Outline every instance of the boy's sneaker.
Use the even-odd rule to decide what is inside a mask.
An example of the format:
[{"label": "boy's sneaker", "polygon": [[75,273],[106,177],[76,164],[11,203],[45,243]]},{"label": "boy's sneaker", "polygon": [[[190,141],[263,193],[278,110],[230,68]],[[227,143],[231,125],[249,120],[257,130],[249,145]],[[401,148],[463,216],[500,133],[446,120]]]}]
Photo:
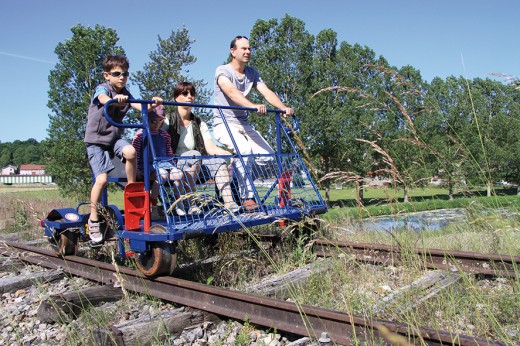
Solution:
[{"label": "boy's sneaker", "polygon": [[90,238],[93,242],[99,243],[103,241],[103,236],[101,232],[100,222],[99,221],[95,222],[89,219],[88,222],[88,230]]}]

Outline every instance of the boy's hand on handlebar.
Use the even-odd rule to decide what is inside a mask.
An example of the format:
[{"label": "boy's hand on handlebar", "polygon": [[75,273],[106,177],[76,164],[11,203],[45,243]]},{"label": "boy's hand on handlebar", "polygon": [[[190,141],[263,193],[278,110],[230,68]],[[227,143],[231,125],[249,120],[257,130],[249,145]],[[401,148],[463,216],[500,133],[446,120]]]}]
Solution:
[{"label": "boy's hand on handlebar", "polygon": [[119,103],[125,103],[128,99],[128,95],[118,94],[112,99],[118,100],[116,101]]}]

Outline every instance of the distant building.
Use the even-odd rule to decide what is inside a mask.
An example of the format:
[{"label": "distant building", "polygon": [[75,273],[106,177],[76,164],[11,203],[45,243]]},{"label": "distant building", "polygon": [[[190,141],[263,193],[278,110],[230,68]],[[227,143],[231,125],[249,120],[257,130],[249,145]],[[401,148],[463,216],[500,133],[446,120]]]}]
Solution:
[{"label": "distant building", "polygon": [[16,175],[16,167],[12,166],[8,166],[2,169],[2,173],[0,176],[0,184],[12,185],[15,184],[52,184],[52,177],[45,174],[45,165],[25,164],[20,165],[19,173]]},{"label": "distant building", "polygon": [[12,175],[16,173],[17,167],[12,165],[9,165],[1,169],[1,175]]},{"label": "distant building", "polygon": [[45,165],[26,164],[22,164],[19,171],[19,175],[45,175]]}]

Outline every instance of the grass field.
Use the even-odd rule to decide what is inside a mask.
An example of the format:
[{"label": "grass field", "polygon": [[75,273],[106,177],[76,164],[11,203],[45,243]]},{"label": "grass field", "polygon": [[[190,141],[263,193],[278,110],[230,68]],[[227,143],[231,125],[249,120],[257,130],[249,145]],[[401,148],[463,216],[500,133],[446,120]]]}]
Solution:
[{"label": "grass field", "polygon": [[[489,199],[485,197],[486,190],[482,188],[456,190],[454,200],[449,200],[447,189],[433,187],[417,188],[409,191],[409,203],[403,203],[403,190],[388,188],[367,188],[364,192],[362,209],[366,211],[360,214],[356,199],[356,190],[350,186],[340,190],[333,189],[329,191],[330,199],[330,210],[328,214],[335,216],[341,208],[340,214],[345,213],[363,216],[392,214],[392,209],[403,212],[461,207],[476,199],[480,200],[491,206],[511,205],[520,203],[520,196],[516,196],[516,188],[505,188],[501,187],[494,190],[495,195]],[[74,207],[78,203],[62,197],[59,190],[56,186],[12,186],[0,185],[0,194],[9,194],[23,198],[33,198],[41,200],[62,200],[66,203],[72,203],[68,207]],[[123,191],[109,192],[109,202],[123,209]],[[321,190],[321,195],[325,198],[325,191]]]},{"label": "grass field", "polygon": [[10,193],[21,192],[42,191],[58,191],[58,187],[54,185],[33,185],[35,186],[27,185],[0,185],[0,193]]}]

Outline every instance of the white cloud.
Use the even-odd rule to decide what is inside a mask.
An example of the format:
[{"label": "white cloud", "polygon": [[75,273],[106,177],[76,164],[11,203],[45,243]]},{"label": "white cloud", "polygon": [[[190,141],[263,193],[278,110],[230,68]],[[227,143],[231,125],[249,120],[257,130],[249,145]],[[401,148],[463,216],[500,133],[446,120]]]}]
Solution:
[{"label": "white cloud", "polygon": [[14,54],[9,53],[0,51],[0,55],[8,56],[20,59],[23,59],[38,62],[49,64],[55,64],[55,62],[41,59],[30,57]]}]

